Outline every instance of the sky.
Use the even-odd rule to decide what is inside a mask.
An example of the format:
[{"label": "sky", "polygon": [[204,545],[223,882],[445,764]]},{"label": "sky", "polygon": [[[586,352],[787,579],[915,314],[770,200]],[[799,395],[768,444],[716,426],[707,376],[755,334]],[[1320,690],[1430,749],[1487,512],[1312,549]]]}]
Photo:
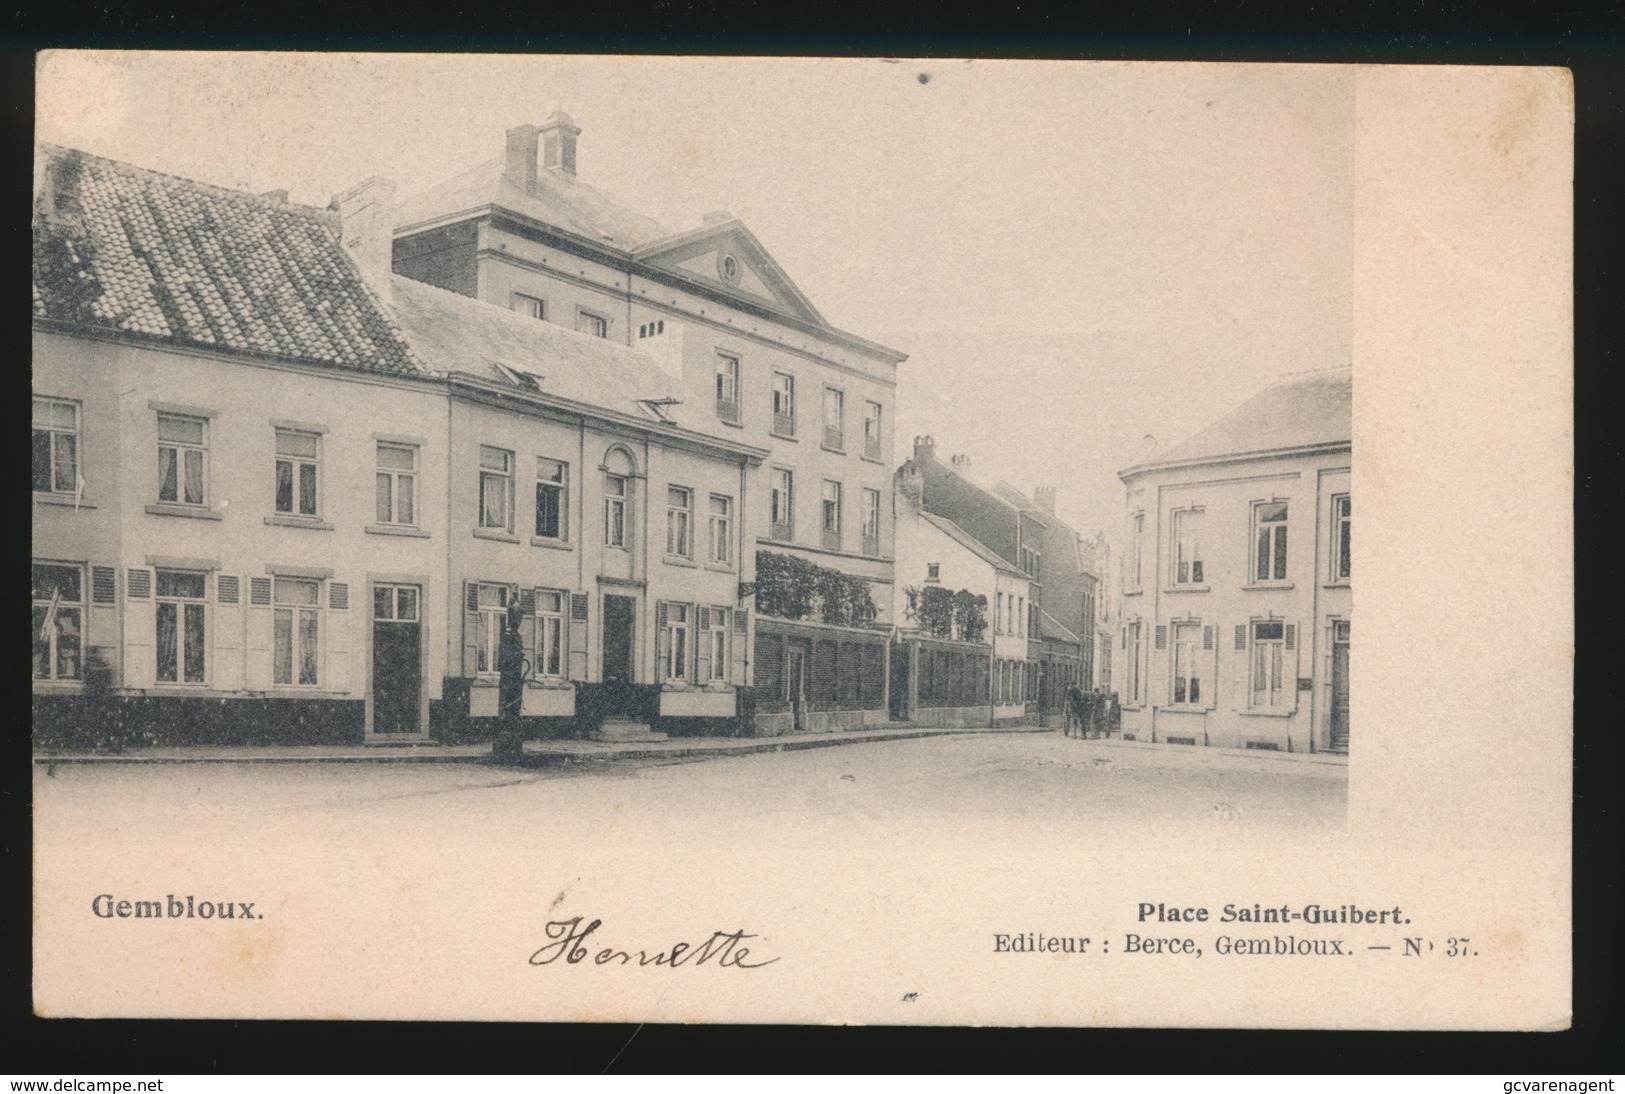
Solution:
[{"label": "sky", "polygon": [[980,476],[1058,488],[1058,512],[1081,531],[1122,539],[1124,496],[1117,472],[1196,432],[1283,373],[1348,365],[1352,355],[1354,73],[1350,67],[961,60],[620,58],[526,56],[61,52],[43,55],[37,74],[37,138],[220,186],[259,192],[287,188],[293,201],[319,205],[366,176],[394,179],[403,199],[500,153],[506,129],[564,108],[579,127],[578,177],[679,232],[700,226],[703,213],[725,209],[744,221],[832,325],[910,354],[898,370],[897,461],[920,433],[934,437],[940,455],[965,453]]}]

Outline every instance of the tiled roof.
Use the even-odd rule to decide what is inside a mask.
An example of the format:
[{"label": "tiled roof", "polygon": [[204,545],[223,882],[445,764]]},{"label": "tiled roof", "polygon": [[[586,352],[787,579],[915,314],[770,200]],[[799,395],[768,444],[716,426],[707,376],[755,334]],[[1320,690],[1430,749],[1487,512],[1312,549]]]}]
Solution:
[{"label": "tiled roof", "polygon": [[955,522],[939,515],[926,511],[921,511],[920,516],[960,544],[977,557],[1000,572],[1025,579],[1027,576],[1007,561],[988,548]]},{"label": "tiled roof", "polygon": [[1321,445],[1350,444],[1352,429],[1352,373],[1349,367],[1287,374],[1225,416],[1183,442],[1157,454],[1143,466],[1227,458]]},{"label": "tiled roof", "polygon": [[153,337],[174,343],[390,373],[417,373],[421,370],[340,244],[336,213],[207,185],[56,146],[41,146],[44,168],[34,218],[34,316]]},{"label": "tiled roof", "polygon": [[[535,393],[587,407],[599,407],[656,426],[670,424],[705,437],[740,445],[740,430],[721,424],[712,404],[667,373],[646,353],[401,276],[392,278],[391,306],[398,324],[421,360],[436,371],[466,373],[485,380],[516,386],[497,366],[538,377]],[[656,411],[645,400],[668,400]]]},{"label": "tiled roof", "polygon": [[505,173],[506,158],[498,156],[403,202],[395,214],[396,225],[408,227],[493,204],[620,251],[630,251],[673,234],[664,225],[627,207],[622,201],[569,175],[542,168],[538,170],[535,190],[527,190]]}]

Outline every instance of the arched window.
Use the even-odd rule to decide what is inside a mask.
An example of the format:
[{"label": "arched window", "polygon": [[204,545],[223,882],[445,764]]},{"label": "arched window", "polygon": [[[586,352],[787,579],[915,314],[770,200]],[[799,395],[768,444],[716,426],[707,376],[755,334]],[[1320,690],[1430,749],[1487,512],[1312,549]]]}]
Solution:
[{"label": "arched window", "polygon": [[626,448],[616,445],[607,450],[603,463],[604,481],[604,542],[606,546],[626,549],[630,547],[636,474],[636,464],[633,456]]}]

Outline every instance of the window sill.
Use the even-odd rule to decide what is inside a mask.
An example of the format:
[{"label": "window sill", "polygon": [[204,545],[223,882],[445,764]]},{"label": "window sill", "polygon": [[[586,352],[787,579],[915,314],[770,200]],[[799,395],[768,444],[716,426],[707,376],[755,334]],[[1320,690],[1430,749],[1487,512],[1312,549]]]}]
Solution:
[{"label": "window sill", "polygon": [[511,533],[490,529],[476,527],[472,533],[474,537],[500,542],[515,544],[519,544],[520,540],[518,536]]},{"label": "window sill", "polygon": [[1260,582],[1256,581],[1248,583],[1243,586],[1243,590],[1290,590],[1294,588],[1294,583],[1286,581],[1276,581]]},{"label": "window sill", "polygon": [[1181,704],[1169,703],[1157,709],[1167,712],[1186,714],[1204,714],[1214,709],[1203,705],[1185,703]]},{"label": "window sill", "polygon": [[431,538],[431,534],[427,531],[414,526],[383,524],[369,524],[364,527],[364,531],[369,534],[418,538]]},{"label": "window sill", "polygon": [[708,562],[703,566],[707,571],[722,573],[737,573],[736,569],[731,564],[714,562]]},{"label": "window sill", "polygon": [[1165,587],[1162,591],[1166,594],[1199,593],[1205,593],[1210,591],[1210,586],[1206,584],[1188,584],[1184,585],[1174,585]]},{"label": "window sill", "polygon": [[1331,581],[1323,583],[1323,588],[1332,589],[1347,589],[1351,587],[1350,582],[1345,579],[1343,580]]},{"label": "window sill", "polygon": [[1296,714],[1296,710],[1239,709],[1235,712],[1240,716],[1270,718],[1291,718]]},{"label": "window sill", "polygon": [[46,492],[33,492],[33,499],[36,504],[40,504],[71,507],[78,509],[96,509],[96,505],[81,498],[77,502],[72,494],[66,494]]},{"label": "window sill", "polygon": [[770,436],[776,439],[798,443],[800,439],[793,434],[781,432],[774,430],[770,432]]},{"label": "window sill", "polygon": [[860,457],[864,461],[884,466],[884,461],[878,457],[865,454]]},{"label": "window sill", "polygon": [[525,680],[525,686],[530,689],[556,691],[573,690],[573,682],[561,677],[533,678]]},{"label": "window sill", "polygon": [[83,691],[85,687],[83,679],[69,678],[47,679],[35,677],[32,680],[32,689],[37,694],[60,694],[79,693]]},{"label": "window sill", "polygon": [[769,531],[767,539],[770,541],[785,544],[794,544],[793,530],[782,528],[776,528]]},{"label": "window sill", "polygon": [[570,542],[560,539],[533,535],[529,539],[530,545],[545,548],[564,551],[573,551],[574,547]]},{"label": "window sill", "polygon": [[204,507],[187,506],[169,503],[153,503],[145,506],[145,512],[150,515],[169,516],[218,521],[223,519],[223,515]]},{"label": "window sill", "polygon": [[1135,587],[1133,588],[1126,588],[1122,591],[1122,595],[1127,596],[1138,596],[1143,595],[1144,590],[1143,587]]},{"label": "window sill", "polygon": [[823,451],[843,456],[848,453],[843,446],[837,447],[825,443],[820,446]]},{"label": "window sill", "polygon": [[718,420],[720,424],[738,429],[745,429],[742,421],[719,415]]},{"label": "window sill", "polygon": [[679,556],[667,555],[662,558],[665,565],[694,569],[699,568],[693,560]]},{"label": "window sill", "polygon": [[264,517],[264,524],[271,526],[293,527],[317,530],[334,530],[334,524],[314,517],[300,517],[276,514]]}]

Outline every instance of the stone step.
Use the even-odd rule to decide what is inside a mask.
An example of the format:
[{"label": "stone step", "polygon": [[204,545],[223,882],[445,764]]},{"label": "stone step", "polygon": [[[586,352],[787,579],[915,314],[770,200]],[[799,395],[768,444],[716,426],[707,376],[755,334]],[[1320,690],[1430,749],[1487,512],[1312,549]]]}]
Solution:
[{"label": "stone step", "polygon": [[653,731],[648,724],[630,719],[618,717],[608,717],[591,736],[594,741],[635,742],[639,743],[663,741],[668,739],[667,734]]}]

